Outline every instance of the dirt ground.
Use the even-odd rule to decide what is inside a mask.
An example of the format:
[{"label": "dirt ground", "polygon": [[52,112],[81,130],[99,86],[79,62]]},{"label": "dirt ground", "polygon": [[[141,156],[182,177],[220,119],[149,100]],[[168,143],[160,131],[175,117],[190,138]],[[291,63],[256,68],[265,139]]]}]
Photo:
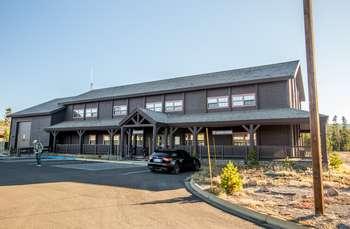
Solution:
[{"label": "dirt ground", "polygon": [[[234,195],[227,195],[222,192],[216,194],[225,199],[258,211],[264,213],[300,223],[318,228],[350,228],[350,153],[341,153],[345,165],[339,170],[324,174],[325,210],[326,215],[319,217],[315,217],[314,214],[312,180],[312,171],[305,162],[300,164],[295,162],[293,168],[287,168],[283,167],[278,163],[273,163],[255,168],[247,168],[241,165],[239,169],[244,181],[244,187],[243,191]],[[209,190],[209,179],[204,175],[207,171],[204,168],[200,173],[193,176],[196,181],[205,189]],[[215,173],[214,184],[220,187],[219,168],[217,167]]]}]

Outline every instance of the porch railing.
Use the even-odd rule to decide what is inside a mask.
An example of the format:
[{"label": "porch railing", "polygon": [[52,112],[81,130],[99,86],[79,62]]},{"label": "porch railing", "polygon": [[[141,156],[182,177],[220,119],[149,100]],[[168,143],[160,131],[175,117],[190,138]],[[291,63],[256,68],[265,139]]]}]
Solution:
[{"label": "porch railing", "polygon": [[[257,158],[260,160],[283,159],[287,157],[292,158],[311,158],[311,151],[310,147],[298,146],[277,146],[271,145],[269,146],[259,145],[254,147],[257,154]],[[249,146],[223,145],[210,145],[211,158],[222,159],[246,159],[250,148]],[[112,155],[111,149],[111,145],[104,145],[100,144],[92,145],[88,145],[84,144],[82,147],[82,154],[91,155]],[[56,152],[60,153],[73,154],[80,154],[80,144],[56,144]],[[114,155],[118,155],[124,158],[136,158],[136,156],[143,156],[142,152],[134,154],[125,144],[121,153],[118,145],[114,145]],[[201,159],[205,159],[208,157],[206,145],[197,145],[197,151],[196,156]],[[180,149],[185,150],[194,156],[194,145],[176,145],[173,149]],[[137,149],[136,148],[137,152],[142,149]]]}]

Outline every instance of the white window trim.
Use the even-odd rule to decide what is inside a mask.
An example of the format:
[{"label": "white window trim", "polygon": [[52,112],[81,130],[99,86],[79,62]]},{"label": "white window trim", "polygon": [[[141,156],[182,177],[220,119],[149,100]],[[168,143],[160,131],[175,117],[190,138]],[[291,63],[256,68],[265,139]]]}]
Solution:
[{"label": "white window trim", "polygon": [[[73,108],[73,119],[83,119],[85,116],[85,109],[83,108]],[[81,114],[79,113],[81,112],[74,112],[77,111],[82,111],[82,117],[75,116],[75,113]]]},{"label": "white window trim", "polygon": [[[87,107],[89,108],[85,108],[85,118],[97,118],[98,116],[98,107]],[[96,112],[91,112],[94,110],[96,110]]]},{"label": "white window trim", "polygon": [[[113,108],[113,116],[120,116],[127,115],[128,113],[128,107],[125,103],[125,106],[124,104],[122,105],[114,105]],[[116,114],[115,108],[117,107],[123,107],[127,108],[125,110],[119,109],[120,113],[118,114]]]},{"label": "white window trim", "polygon": [[[234,94],[231,96],[232,102],[232,106],[233,108],[242,107],[255,107],[256,105],[256,93],[247,93],[243,94]],[[244,96],[254,96],[254,103],[255,104],[250,104],[246,105],[244,104],[245,100],[244,101]],[[243,99],[242,100],[238,100],[238,101],[242,101],[243,103],[243,105],[234,105],[234,101],[235,103],[234,97],[243,97]],[[253,101],[253,100],[246,100],[249,101]]]},{"label": "white window trim", "polygon": [[[161,101],[157,102],[147,102],[146,105],[146,109],[157,112],[162,112],[163,108],[162,103]],[[156,107],[158,108],[160,107],[160,110],[156,110]],[[160,106],[156,106],[157,105],[159,105],[160,103]],[[150,107],[151,105],[151,109]]]},{"label": "white window trim", "polygon": [[[183,100],[168,100],[170,101],[166,101],[165,104],[165,111],[168,112],[182,112],[183,110]],[[176,107],[181,107],[181,109],[180,110],[176,110]],[[182,104],[180,105],[175,105],[175,103],[179,103],[178,102]],[[167,104],[171,103],[170,104],[170,105]],[[170,108],[172,109],[167,109]]]},{"label": "white window trim", "polygon": [[[210,96],[212,97],[207,97],[207,108],[211,110],[220,109],[230,108],[229,107],[229,96]],[[225,106],[220,106],[218,105],[218,107],[210,107],[209,104],[215,104],[213,103],[209,103],[210,98],[211,99],[215,99],[217,101],[216,104],[218,104],[222,103],[224,102],[219,102],[220,98],[221,99],[223,98],[227,99],[227,103],[226,101],[227,105]]]}]

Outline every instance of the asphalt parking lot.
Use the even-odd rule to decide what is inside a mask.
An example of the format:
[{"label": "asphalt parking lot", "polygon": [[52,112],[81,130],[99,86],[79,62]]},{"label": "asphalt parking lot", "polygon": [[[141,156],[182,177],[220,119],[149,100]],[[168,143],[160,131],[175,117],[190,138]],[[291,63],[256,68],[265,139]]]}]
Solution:
[{"label": "asphalt parking lot", "polygon": [[0,228],[255,228],[259,226],[242,219],[228,214],[201,201],[186,191],[183,182],[190,173],[183,173],[179,175],[152,173],[143,165],[78,161],[44,161],[42,167],[36,167],[34,161],[0,161]]}]

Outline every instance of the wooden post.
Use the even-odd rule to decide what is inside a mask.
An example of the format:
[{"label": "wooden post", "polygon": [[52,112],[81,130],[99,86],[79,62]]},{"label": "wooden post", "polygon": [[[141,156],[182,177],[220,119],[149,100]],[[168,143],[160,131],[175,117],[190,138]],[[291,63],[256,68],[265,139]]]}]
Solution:
[{"label": "wooden post", "polygon": [[82,154],[83,154],[83,134],[86,132],[83,130],[77,130],[77,131],[79,138],[79,153]]},{"label": "wooden post", "polygon": [[210,150],[210,146],[209,137],[208,128],[206,128],[206,133],[207,145],[208,161],[209,170],[210,180],[211,186],[211,190],[213,189],[212,174],[211,161]]},{"label": "wooden post", "polygon": [[58,131],[54,130],[51,132],[53,136],[53,149],[52,147],[53,152],[56,152],[56,138],[58,134]]},{"label": "wooden post", "polygon": [[321,151],[320,136],[320,125],[319,121],[318,100],[317,88],[316,75],[316,69],[314,57],[315,53],[313,29],[313,17],[312,0],[304,0],[304,18],[305,30],[306,52],[308,79],[309,104],[310,116],[311,147],[312,151],[313,177],[314,195],[315,215],[324,215],[324,205],[322,173]]},{"label": "wooden post", "polygon": [[124,151],[124,127],[121,127],[120,132],[119,147],[119,156],[120,158],[118,159],[122,159]]},{"label": "wooden post", "polygon": [[151,154],[155,151],[156,147],[157,139],[156,140],[157,136],[157,132],[158,130],[156,125],[153,126],[152,137],[152,141]]}]

